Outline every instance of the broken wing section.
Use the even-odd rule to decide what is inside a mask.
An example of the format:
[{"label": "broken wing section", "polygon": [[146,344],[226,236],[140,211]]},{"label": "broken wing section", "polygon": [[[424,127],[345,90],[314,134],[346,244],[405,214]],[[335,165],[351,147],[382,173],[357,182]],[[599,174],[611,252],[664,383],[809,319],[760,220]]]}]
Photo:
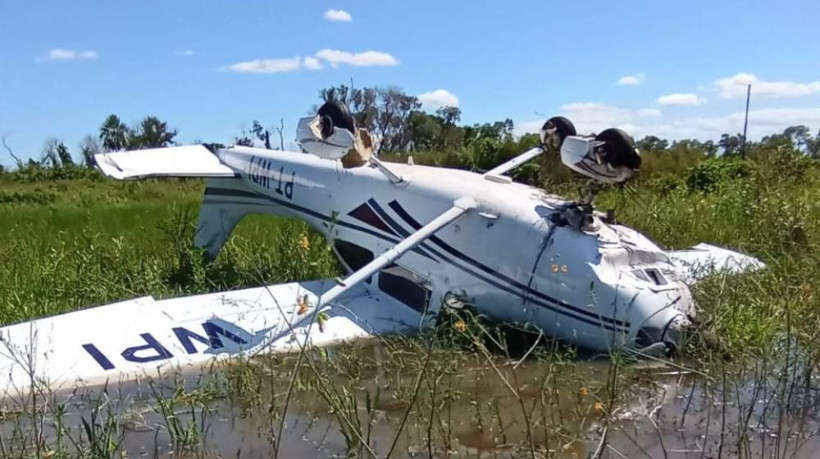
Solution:
[{"label": "broken wing section", "polygon": [[[198,369],[211,362],[234,356],[248,356],[263,352],[296,352],[306,340],[309,323],[322,295],[337,284],[332,280],[286,284],[163,300],[144,297],[0,328],[0,388],[3,397],[17,398],[28,394],[29,389],[56,391],[106,383],[113,384],[157,375],[161,371],[176,369]],[[307,341],[309,345],[324,346],[350,340],[416,329],[422,321],[420,313],[382,293],[356,286],[322,307],[321,324],[314,324]]]},{"label": "broken wing section", "polygon": [[120,180],[138,179],[152,177],[237,177],[234,170],[221,162],[219,158],[202,145],[185,146],[106,153],[94,155],[97,166],[101,172],[107,176]]},{"label": "broken wing section", "polygon": [[728,273],[733,274],[763,269],[767,266],[757,258],[727,249],[704,243],[701,243],[689,249],[668,251],[666,253],[673,262],[678,265],[685,276],[685,281],[691,284],[710,275],[720,273]]}]

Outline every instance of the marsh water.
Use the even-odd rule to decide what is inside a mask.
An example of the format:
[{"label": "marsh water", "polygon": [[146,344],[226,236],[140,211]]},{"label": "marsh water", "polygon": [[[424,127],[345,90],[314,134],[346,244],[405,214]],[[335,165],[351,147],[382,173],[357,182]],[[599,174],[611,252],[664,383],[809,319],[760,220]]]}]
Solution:
[{"label": "marsh water", "polygon": [[[709,373],[687,369],[687,364],[648,360],[621,362],[607,358],[529,354],[523,358],[441,349],[424,356],[418,346],[377,342],[365,345],[347,346],[314,353],[305,370],[292,377],[296,357],[268,356],[223,367],[187,371],[130,384],[39,396],[39,400],[23,399],[15,408],[7,402],[0,445],[3,457],[51,456],[58,452],[137,457],[272,457],[278,445],[278,457],[444,457],[682,457],[816,457],[820,453],[817,378],[793,364],[779,368],[715,366],[721,371]],[[287,413],[281,422],[287,399]]]}]

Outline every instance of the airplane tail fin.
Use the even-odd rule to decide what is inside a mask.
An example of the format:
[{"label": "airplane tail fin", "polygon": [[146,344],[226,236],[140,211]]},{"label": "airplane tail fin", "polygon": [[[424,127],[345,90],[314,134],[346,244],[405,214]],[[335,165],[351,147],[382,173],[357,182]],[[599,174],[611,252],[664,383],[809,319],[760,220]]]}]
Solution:
[{"label": "airplane tail fin", "polygon": [[194,242],[195,246],[206,249],[209,258],[214,259],[226,242],[236,225],[248,214],[278,214],[277,209],[259,195],[248,191],[241,181],[230,178],[207,178],[205,182],[205,189],[199,215],[197,230]]},{"label": "airplane tail fin", "polygon": [[97,168],[105,175],[118,180],[130,180],[153,177],[236,177],[234,170],[222,163],[219,158],[202,145],[185,146],[106,153],[94,155]]},{"label": "airplane tail fin", "polygon": [[158,177],[205,178],[205,189],[200,211],[194,245],[206,249],[208,255],[211,259],[215,258],[240,220],[249,214],[284,215],[283,208],[274,204],[263,196],[248,189],[235,170],[222,163],[219,158],[202,145],[187,146],[108,153],[95,155],[98,169],[107,176],[120,180],[133,180]]}]

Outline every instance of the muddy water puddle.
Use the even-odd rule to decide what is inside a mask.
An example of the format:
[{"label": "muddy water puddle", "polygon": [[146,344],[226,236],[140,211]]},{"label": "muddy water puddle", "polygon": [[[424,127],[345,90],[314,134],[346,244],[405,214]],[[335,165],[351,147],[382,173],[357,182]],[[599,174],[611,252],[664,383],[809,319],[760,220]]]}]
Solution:
[{"label": "muddy water puddle", "polygon": [[662,457],[818,457],[818,381],[808,372],[765,372],[745,367],[719,374],[700,373],[660,362],[613,363],[608,359],[591,359],[534,353],[522,361],[497,355],[443,349],[430,352],[417,345],[379,343],[344,347],[312,353],[292,379],[295,357],[269,356],[217,368],[160,377],[127,385],[78,391],[71,394],[39,394],[36,413],[30,399],[7,407],[0,430],[3,458],[37,455],[51,457],[60,452],[99,457],[272,457],[278,445],[278,457],[431,457]]}]

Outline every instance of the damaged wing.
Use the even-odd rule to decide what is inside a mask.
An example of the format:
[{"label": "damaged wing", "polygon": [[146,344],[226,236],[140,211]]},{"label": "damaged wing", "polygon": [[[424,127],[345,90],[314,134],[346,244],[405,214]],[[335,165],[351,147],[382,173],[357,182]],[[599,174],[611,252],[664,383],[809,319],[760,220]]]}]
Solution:
[{"label": "damaged wing", "polygon": [[757,258],[738,252],[705,243],[701,243],[688,249],[667,251],[666,253],[673,262],[680,267],[685,277],[685,281],[691,284],[712,274],[723,273],[735,274],[763,269],[767,266]]},{"label": "damaged wing", "polygon": [[24,396],[30,389],[43,388],[57,390],[157,375],[157,371],[198,366],[225,357],[257,354],[261,352],[290,352],[300,350],[302,346],[325,346],[354,339],[411,330],[423,324],[421,312],[367,285],[365,281],[477,205],[470,198],[455,200],[452,207],[338,283],[332,280],[294,283],[157,301],[149,296],[0,328],[0,389],[7,397]]},{"label": "damaged wing", "polygon": [[[25,395],[31,387],[47,388],[52,391],[157,376],[159,371],[200,367],[208,362],[234,356],[248,356],[263,352],[297,352],[305,341],[309,323],[322,295],[337,283],[332,280],[284,284],[163,300],[144,297],[0,328],[0,390],[5,398]],[[420,313],[378,291],[355,286],[333,301],[322,305],[321,324],[314,326],[308,341],[309,345],[324,346],[344,341],[417,328],[421,320]]]}]

